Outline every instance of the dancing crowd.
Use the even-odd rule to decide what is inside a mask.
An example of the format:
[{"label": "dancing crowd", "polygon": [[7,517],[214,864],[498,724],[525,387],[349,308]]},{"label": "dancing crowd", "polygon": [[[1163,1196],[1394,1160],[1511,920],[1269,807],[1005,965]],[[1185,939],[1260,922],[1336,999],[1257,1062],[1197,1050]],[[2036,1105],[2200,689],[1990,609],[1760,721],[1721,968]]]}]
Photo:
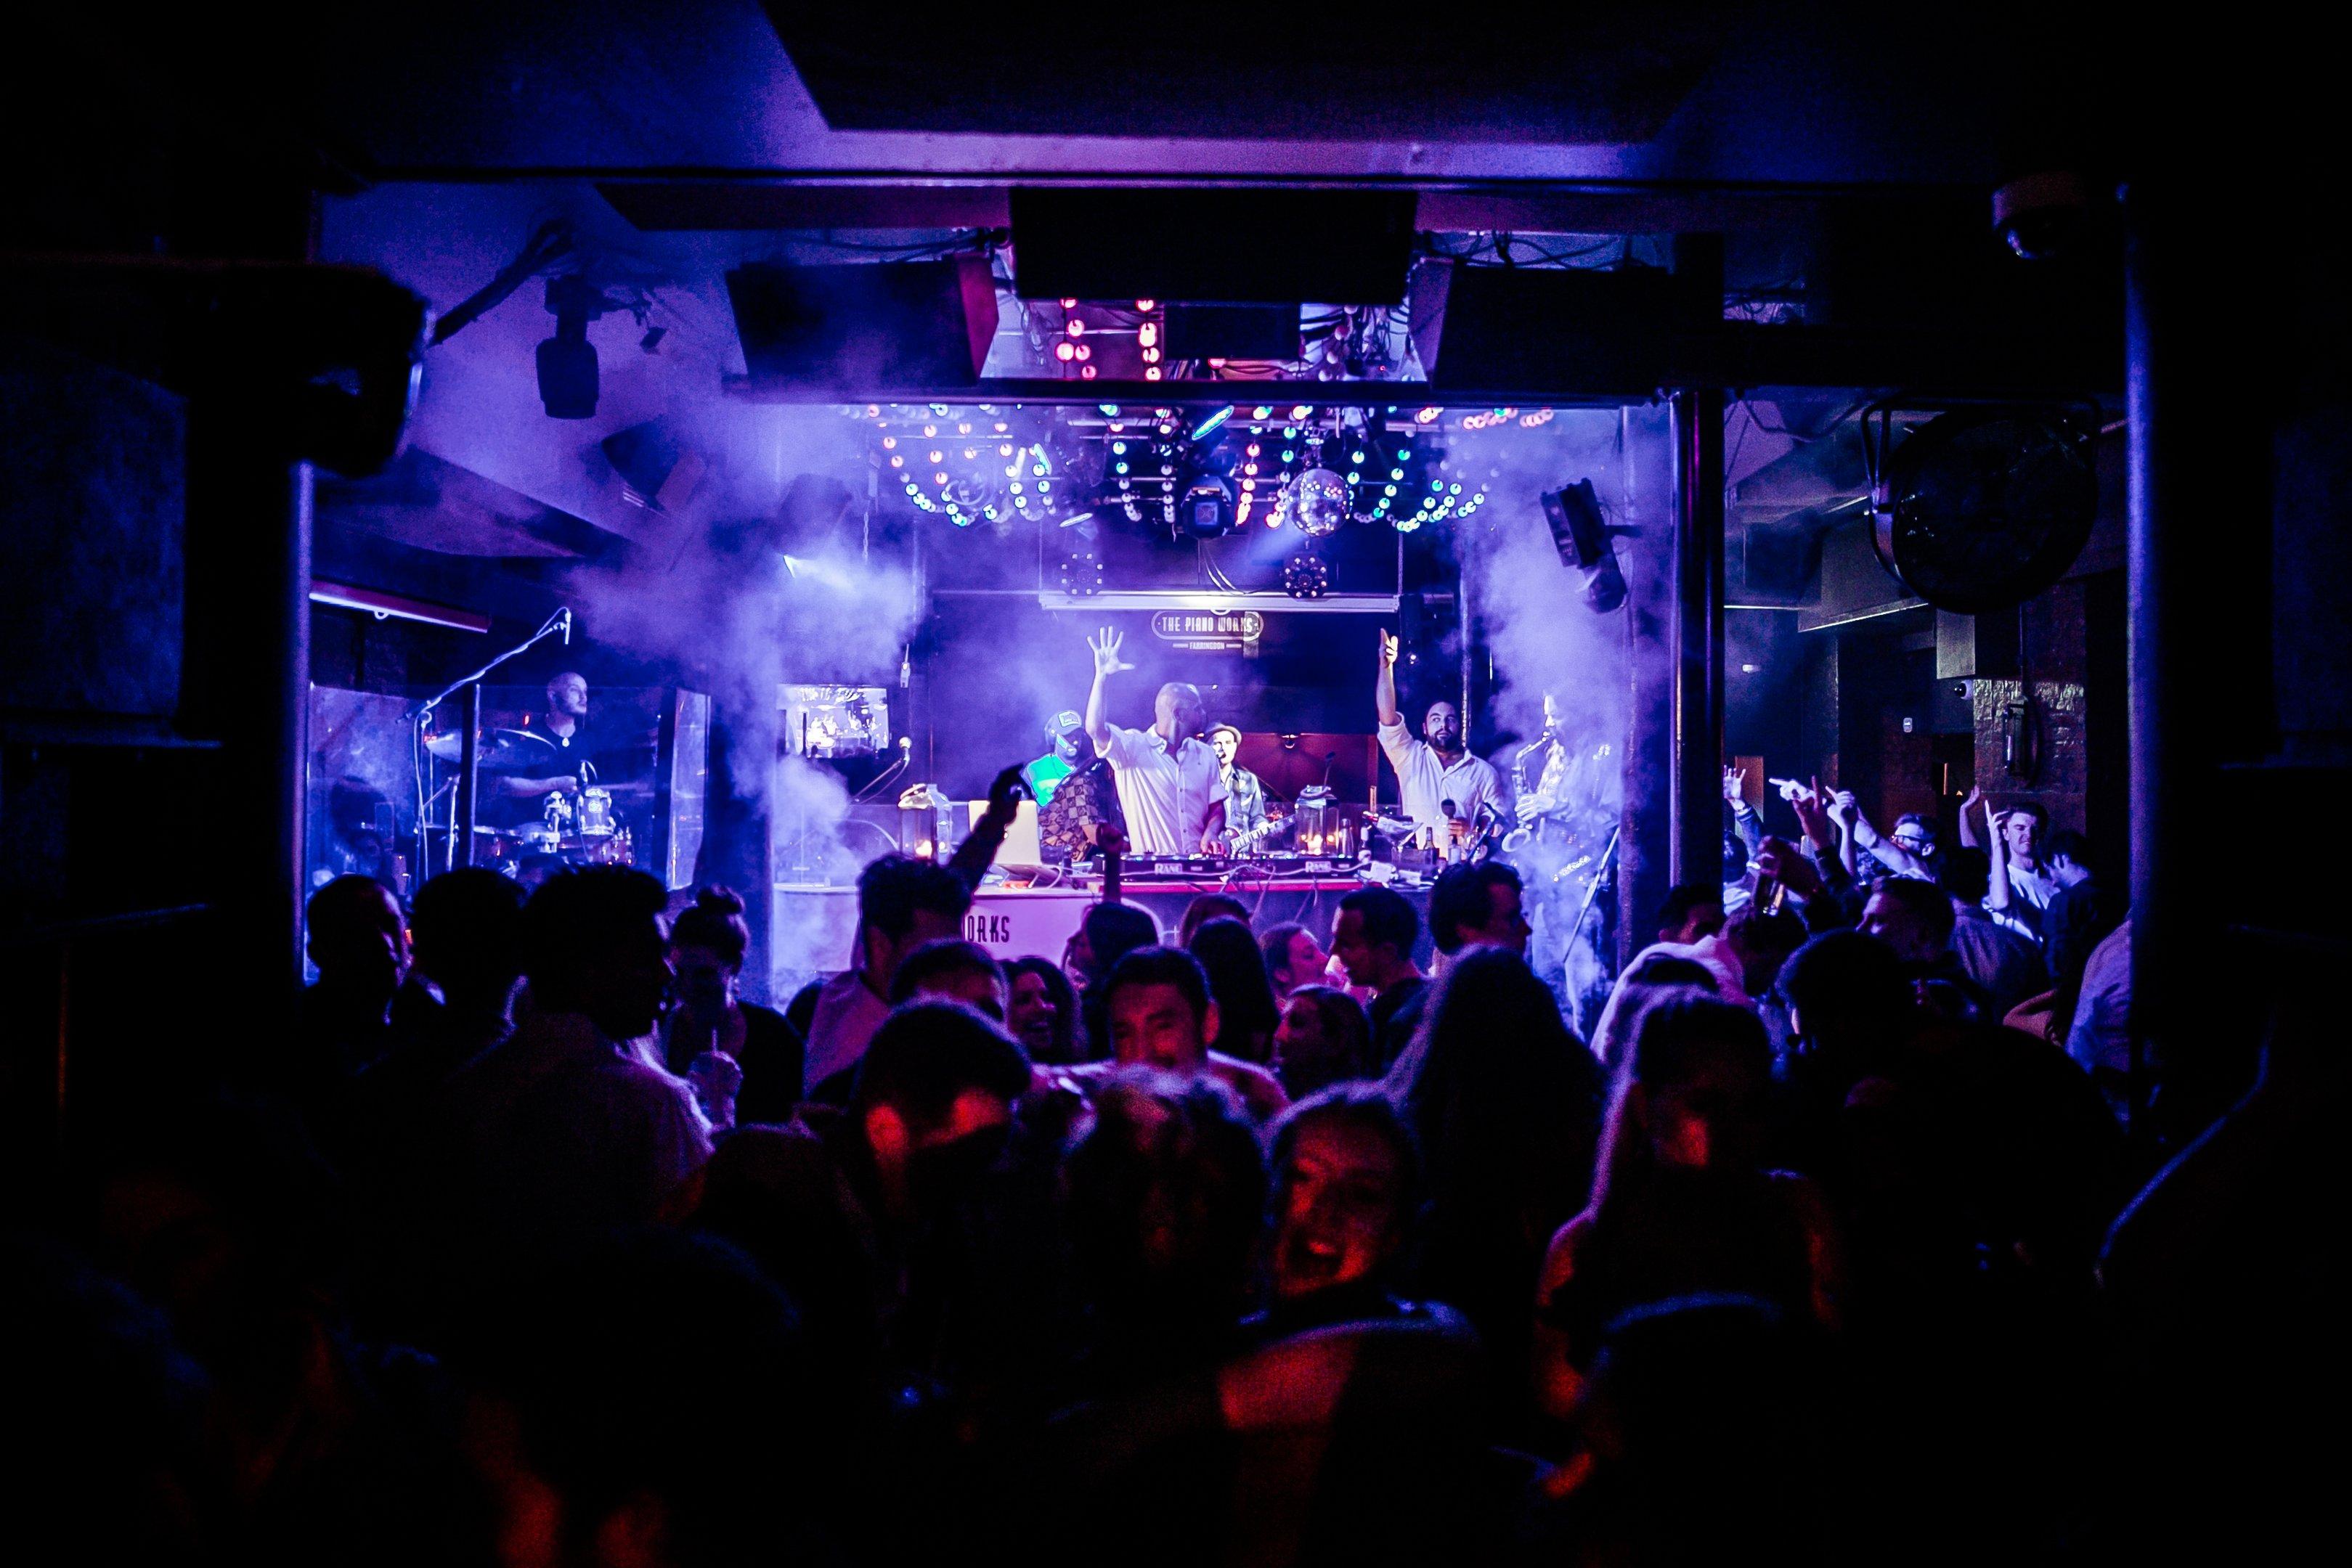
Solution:
[{"label": "dancing crowd", "polygon": [[15,1238],[13,1419],[40,1438],[11,1483],[99,1561],[672,1564],[1101,1559],[1173,1563],[2098,1560],[2189,1542],[2203,1521],[2276,1445],[2186,1421],[2231,1406],[2180,1389],[2224,1362],[2263,1376],[2284,1353],[2216,1340],[2260,1316],[2200,1271],[2225,1256],[2247,1298],[2275,1306],[2305,1254],[2249,1242],[2229,1217],[2265,1145],[2237,1116],[2160,1170],[2128,1134],[2152,1087],[2129,1049],[2127,922],[2099,889],[2084,840],[1972,800],[1961,844],[1909,818],[1884,837],[1837,791],[1790,783],[1788,837],[1741,801],[1727,812],[1731,881],[1675,887],[1585,1037],[1531,969],[1519,874],[1496,862],[1448,868],[1420,910],[1390,887],[1349,893],[1329,930],[1264,920],[1264,899],[1204,894],[1172,932],[1131,904],[1096,904],[1065,953],[999,961],[961,924],[1013,800],[1011,773],[955,862],[878,859],[859,877],[854,961],[772,1010],[741,996],[752,945],[740,898],[710,887],[677,908],[656,880],[621,867],[561,872],[530,894],[488,869],[446,872],[402,902],[360,876],[319,888],[307,910],[314,983],[289,1038],[245,1041],[243,1076],[215,1095],[131,1111],[77,1142],[56,1223]]}]

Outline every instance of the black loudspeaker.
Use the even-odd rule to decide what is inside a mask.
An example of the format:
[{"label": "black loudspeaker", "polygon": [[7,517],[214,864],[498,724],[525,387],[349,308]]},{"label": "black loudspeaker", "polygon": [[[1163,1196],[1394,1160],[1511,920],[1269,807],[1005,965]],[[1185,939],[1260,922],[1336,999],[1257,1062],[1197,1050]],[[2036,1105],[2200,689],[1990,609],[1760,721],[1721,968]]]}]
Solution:
[{"label": "black loudspeaker", "polygon": [[1622,607],[1629,591],[1591,480],[1584,479],[1540,497],[1554,544],[1563,564],[1575,570],[1582,580],[1585,601],[1596,613],[1607,613]]},{"label": "black loudspeaker", "polygon": [[1643,398],[1670,381],[1671,335],[1688,319],[1675,276],[1655,268],[1521,268],[1464,266],[1445,258],[1424,258],[1413,271],[1409,330],[1433,392],[1457,389]]},{"label": "black loudspeaker", "polygon": [[1310,301],[1347,305],[1402,303],[1414,240],[1415,196],[1410,193],[1284,189],[1083,190],[1014,188],[1009,198],[1020,298],[1279,304]]},{"label": "black loudspeaker", "polygon": [[811,267],[752,264],[730,271],[726,279],[751,381],[815,385],[864,395],[971,386],[977,381],[997,327],[997,303],[988,257],[975,255],[934,261]]},{"label": "black loudspeaker", "polygon": [[1165,307],[1166,352],[1173,360],[1220,358],[1290,362],[1300,355],[1300,308],[1296,302],[1274,305],[1207,305],[1171,303]]}]

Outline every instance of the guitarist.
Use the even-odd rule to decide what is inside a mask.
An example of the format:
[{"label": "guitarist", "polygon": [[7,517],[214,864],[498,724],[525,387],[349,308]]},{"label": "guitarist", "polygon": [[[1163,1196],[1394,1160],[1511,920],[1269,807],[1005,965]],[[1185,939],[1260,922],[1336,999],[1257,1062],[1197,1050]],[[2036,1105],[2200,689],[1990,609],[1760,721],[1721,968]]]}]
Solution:
[{"label": "guitarist", "polygon": [[1265,790],[1261,779],[1253,772],[1235,764],[1242,733],[1233,725],[1221,723],[1211,727],[1206,736],[1214,753],[1226,790],[1226,828],[1235,853],[1262,836],[1267,819]]}]

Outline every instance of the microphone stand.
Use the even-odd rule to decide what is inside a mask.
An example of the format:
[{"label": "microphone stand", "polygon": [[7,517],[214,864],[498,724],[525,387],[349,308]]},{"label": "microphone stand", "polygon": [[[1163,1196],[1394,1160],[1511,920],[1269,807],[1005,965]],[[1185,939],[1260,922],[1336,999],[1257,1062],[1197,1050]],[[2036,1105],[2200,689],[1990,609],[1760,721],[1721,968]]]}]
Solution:
[{"label": "microphone stand", "polygon": [[[473,865],[478,813],[478,752],[480,722],[480,683],[488,674],[560,632],[568,645],[573,617],[568,605],[558,610],[527,641],[495,656],[478,669],[457,680],[436,694],[412,706],[402,716],[421,733],[424,721],[446,700],[464,689],[467,694],[457,782],[458,800],[453,811],[452,837],[462,835],[463,852],[452,851],[451,859],[456,864]],[[426,828],[421,820],[418,828],[421,841]],[[418,747],[429,760],[430,748]]]}]

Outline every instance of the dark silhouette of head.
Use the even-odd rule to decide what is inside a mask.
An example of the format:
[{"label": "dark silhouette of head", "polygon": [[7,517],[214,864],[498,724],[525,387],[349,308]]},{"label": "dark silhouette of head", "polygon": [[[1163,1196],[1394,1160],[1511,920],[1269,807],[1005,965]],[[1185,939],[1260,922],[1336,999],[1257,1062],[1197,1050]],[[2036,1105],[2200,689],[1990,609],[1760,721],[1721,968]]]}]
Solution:
[{"label": "dark silhouette of head", "polygon": [[1391,888],[1376,886],[1357,889],[1341,898],[1334,928],[1333,951],[1339,956],[1352,984],[1384,988],[1410,973],[1421,921],[1412,904]]},{"label": "dark silhouette of head", "polygon": [[658,1018],[673,977],[662,921],[668,898],[658,879],[625,866],[593,866],[557,872],[530,896],[523,915],[524,968],[537,1011],[583,1014],[608,1038],[625,1040],[650,1032]]},{"label": "dark silhouette of head", "polygon": [[488,867],[459,868],[429,879],[416,891],[413,920],[416,968],[438,986],[450,1007],[464,1011],[503,1010],[523,968],[522,941],[524,891],[513,879]]},{"label": "dark silhouette of head", "polygon": [[971,898],[968,886],[945,866],[901,854],[886,854],[868,863],[858,877],[858,965],[877,989],[887,992],[898,967],[909,953],[925,943],[958,937]]},{"label": "dark silhouette of head", "polygon": [[336,876],[312,894],[305,907],[307,952],[319,971],[320,986],[355,995],[379,996],[387,1003],[404,976],[408,960],[407,928],[397,900],[382,883],[363,875]]},{"label": "dark silhouette of head", "polygon": [[941,998],[961,1002],[1002,1025],[1009,1001],[1009,988],[1004,970],[984,946],[959,938],[927,943],[912,951],[898,967],[888,997],[895,1005],[918,998]]},{"label": "dark silhouette of head", "polygon": [[1221,1019],[1213,1047],[1226,1054],[1255,1061],[1267,1061],[1279,1014],[1257,941],[1244,920],[1220,917],[1202,923],[1186,946],[1205,972]]},{"label": "dark silhouette of head", "polygon": [[1210,893],[1199,894],[1188,904],[1180,923],[1177,946],[1192,948],[1193,937],[1202,926],[1210,921],[1223,918],[1237,920],[1248,926],[1250,912],[1242,901],[1228,894]]}]

